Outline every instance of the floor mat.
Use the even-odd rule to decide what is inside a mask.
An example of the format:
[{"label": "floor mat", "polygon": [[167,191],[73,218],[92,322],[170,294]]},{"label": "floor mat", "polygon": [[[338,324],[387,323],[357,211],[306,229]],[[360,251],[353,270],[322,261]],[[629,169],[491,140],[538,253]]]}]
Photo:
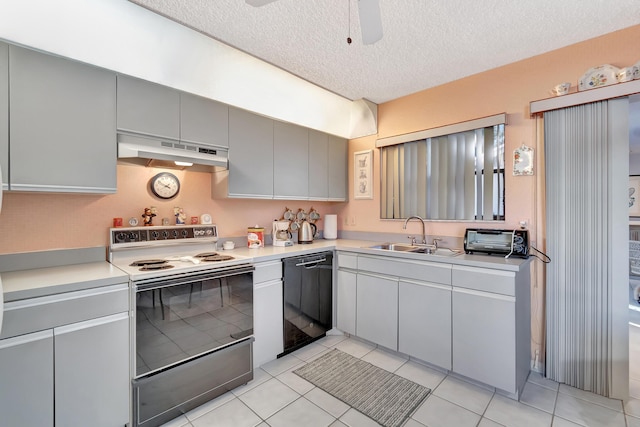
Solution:
[{"label": "floor mat", "polygon": [[386,427],[401,427],[417,407],[421,404],[432,390],[361,360],[339,350],[335,349],[293,372],[303,378]]}]

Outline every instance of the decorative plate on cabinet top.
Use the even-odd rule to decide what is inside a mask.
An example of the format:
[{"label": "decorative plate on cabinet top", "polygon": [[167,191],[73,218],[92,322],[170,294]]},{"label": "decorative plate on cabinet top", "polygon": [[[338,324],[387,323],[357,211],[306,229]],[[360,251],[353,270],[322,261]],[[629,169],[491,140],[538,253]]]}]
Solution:
[{"label": "decorative plate on cabinet top", "polygon": [[616,76],[620,69],[609,64],[605,64],[600,66],[594,67],[588,70],[579,81],[578,90],[581,91],[612,85],[618,83]]}]

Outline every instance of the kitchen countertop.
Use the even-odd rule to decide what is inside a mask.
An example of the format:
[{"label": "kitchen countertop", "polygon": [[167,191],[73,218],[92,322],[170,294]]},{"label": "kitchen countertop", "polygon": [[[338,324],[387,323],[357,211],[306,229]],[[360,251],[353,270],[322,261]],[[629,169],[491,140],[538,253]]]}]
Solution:
[{"label": "kitchen countertop", "polygon": [[13,301],[56,294],[100,287],[128,282],[128,275],[106,261],[86,263],[6,272],[1,274],[5,303]]},{"label": "kitchen countertop", "polygon": [[[94,288],[128,282],[128,276],[123,272],[106,261],[77,264],[3,272],[1,276],[3,285],[5,302]],[[457,265],[512,271],[517,271],[532,259],[511,258],[506,260],[503,256],[471,255],[462,254],[452,257],[445,257],[404,252],[397,252],[369,248],[374,245],[383,242],[344,239],[330,240],[319,239],[310,244],[295,244],[289,247],[277,247],[269,245],[258,249],[250,249],[246,247],[237,247],[232,250],[219,250],[219,252],[251,258],[251,262],[265,262],[293,256],[300,256],[325,251],[340,250],[359,254],[378,255],[394,258],[431,262],[439,262]]]},{"label": "kitchen countertop", "polygon": [[231,255],[235,253],[241,256],[250,257],[256,262],[275,260],[285,257],[304,255],[329,250],[336,250],[363,254],[383,256],[420,261],[445,263],[457,265],[484,268],[489,268],[506,271],[519,271],[521,267],[527,263],[531,262],[532,258],[525,259],[512,257],[506,260],[503,256],[491,256],[482,254],[472,255],[462,254],[451,257],[396,251],[373,249],[369,247],[385,242],[373,241],[340,239],[334,240],[324,240],[320,239],[310,244],[295,244],[289,247],[276,247],[268,245],[262,248],[252,249],[244,247],[222,252]]}]

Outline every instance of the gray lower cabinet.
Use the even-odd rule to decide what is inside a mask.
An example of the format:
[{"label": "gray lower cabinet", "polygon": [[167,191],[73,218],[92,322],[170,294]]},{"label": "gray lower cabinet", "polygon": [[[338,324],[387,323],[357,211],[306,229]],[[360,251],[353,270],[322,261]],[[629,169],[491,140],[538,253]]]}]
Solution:
[{"label": "gray lower cabinet", "polygon": [[337,328],[352,335],[357,335],[356,326],[356,313],[357,275],[355,272],[339,269],[337,273],[336,297],[337,301]]},{"label": "gray lower cabinet", "polygon": [[117,81],[117,130],[176,140],[180,140],[180,92],[171,88],[128,76],[118,74]]},{"label": "gray lower cabinet", "polygon": [[257,198],[272,199],[274,192],[274,177],[273,158],[274,154],[273,137],[274,124],[273,120],[234,108],[229,108],[229,154],[228,197]]},{"label": "gray lower cabinet", "polygon": [[0,402],[1,424],[24,427],[59,426],[122,426],[128,424],[131,405],[130,394],[130,352],[129,291],[127,283],[15,301],[4,302],[5,314],[0,342],[0,376],[3,386],[11,385],[10,392],[4,393]]},{"label": "gray lower cabinet", "polygon": [[257,368],[268,362],[276,359],[284,350],[283,333],[284,329],[283,320],[283,299],[282,262],[278,260],[256,264],[254,274],[254,294],[253,298],[254,318],[253,367]]},{"label": "gray lower cabinet", "polygon": [[525,384],[530,368],[531,357],[530,324],[530,289],[529,264],[527,263],[518,272],[461,266],[453,266],[452,275],[453,294],[452,299],[452,368],[454,372],[485,383],[518,396]]},{"label": "gray lower cabinet", "polygon": [[283,199],[302,200],[308,198],[309,176],[309,133],[308,129],[292,124],[275,121],[273,130],[274,140],[273,174],[274,178],[274,199]]},{"label": "gray lower cabinet", "polygon": [[398,350],[398,280],[386,277],[366,274],[358,272],[357,277],[357,285],[356,326],[357,336],[385,347],[392,350]]},{"label": "gray lower cabinet", "polygon": [[515,343],[515,298],[511,297],[469,290],[453,289],[453,367],[455,372],[497,387],[503,390],[512,391],[515,381],[515,359],[514,355]]},{"label": "gray lower cabinet", "polygon": [[123,426],[129,421],[129,358],[123,356],[129,354],[129,323],[128,312],[60,327],[54,329],[55,349],[54,353],[55,415],[55,426],[84,425],[89,419],[91,425],[97,427]]},{"label": "gray lower cabinet", "polygon": [[12,190],[96,193],[114,193],[116,189],[116,78],[115,73],[84,64],[11,45],[9,49],[9,104],[10,116],[9,139],[9,185]]},{"label": "gray lower cabinet", "polygon": [[47,330],[0,340],[0,377],[3,391],[0,403],[1,424],[8,426],[37,427],[54,426],[54,379],[53,334],[51,330]]},{"label": "gray lower cabinet", "polygon": [[434,283],[400,280],[398,294],[398,351],[449,370],[451,369],[451,287]]},{"label": "gray lower cabinet", "polygon": [[438,262],[360,254],[339,251],[337,278],[337,328],[369,341],[500,389],[518,397],[522,391],[530,370],[531,354],[530,313],[530,265],[526,261],[516,270],[474,267]]},{"label": "gray lower cabinet", "polygon": [[8,63],[9,57],[9,49],[7,44],[0,42],[0,167],[1,173],[0,177],[2,185],[0,191],[8,189],[9,155],[9,67]]}]

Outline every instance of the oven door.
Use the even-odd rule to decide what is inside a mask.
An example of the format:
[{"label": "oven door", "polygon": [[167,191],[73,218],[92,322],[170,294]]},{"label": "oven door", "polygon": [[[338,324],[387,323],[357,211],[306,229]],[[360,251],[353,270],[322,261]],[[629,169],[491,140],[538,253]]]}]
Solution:
[{"label": "oven door", "polygon": [[185,273],[134,283],[136,291],[135,329],[136,353],[136,378],[148,375],[202,356],[247,338],[253,334],[253,265],[244,265],[217,269],[204,272]]}]

